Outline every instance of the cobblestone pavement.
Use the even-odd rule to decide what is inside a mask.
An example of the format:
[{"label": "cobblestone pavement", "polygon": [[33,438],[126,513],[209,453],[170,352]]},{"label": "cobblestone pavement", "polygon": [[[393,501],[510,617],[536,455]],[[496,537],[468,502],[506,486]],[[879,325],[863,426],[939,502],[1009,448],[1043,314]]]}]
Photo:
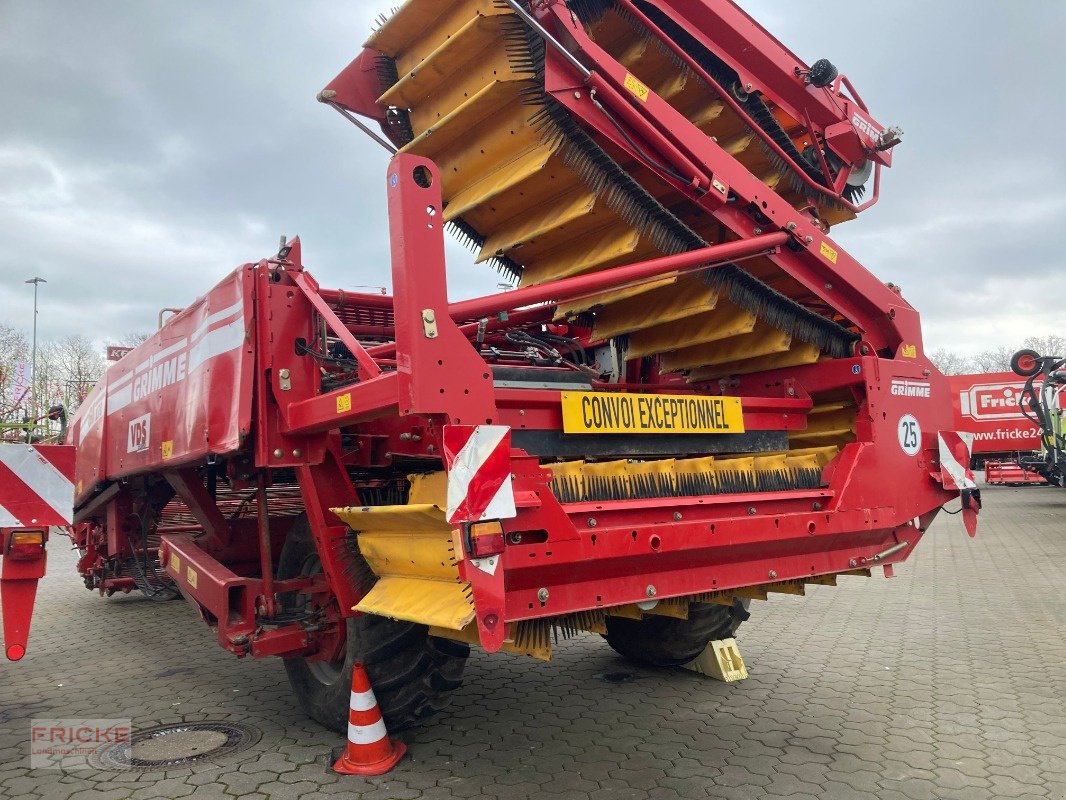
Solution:
[{"label": "cobblestone pavement", "polygon": [[[212,634],[183,602],[154,603],[135,596],[105,600],[80,588],[70,555],[55,540],[48,577],[41,585],[28,657],[18,664],[0,664],[0,797],[9,798],[319,798],[339,794],[381,800],[551,796],[576,800],[787,797],[796,800],[854,798],[903,799],[1066,798],[1066,596],[1060,576],[1066,557],[1066,491],[989,488],[978,539],[966,538],[959,517],[943,516],[894,579],[843,578],[839,588],[815,587],[803,598],[781,595],[755,605],[739,639],[752,677],[729,686],[682,670],[648,670],[630,666],[592,635],[564,643],[550,665],[512,656],[472,656],[465,682],[447,713],[417,732],[405,734],[411,754],[392,774],[379,779],[341,778],[327,771],[328,754],[341,741],[300,715],[290,695],[280,660],[239,661],[216,647]],[[253,725],[264,732],[256,746],[221,763],[166,773],[31,771],[26,754],[31,717],[130,717],[138,728],[176,721],[227,720]]]}]

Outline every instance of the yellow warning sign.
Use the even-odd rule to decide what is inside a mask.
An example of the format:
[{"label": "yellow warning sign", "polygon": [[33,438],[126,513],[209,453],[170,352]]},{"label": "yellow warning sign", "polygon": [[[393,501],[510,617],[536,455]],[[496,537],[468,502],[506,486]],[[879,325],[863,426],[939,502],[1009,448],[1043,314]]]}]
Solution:
[{"label": "yellow warning sign", "polygon": [[643,102],[647,102],[650,91],[649,87],[631,74],[627,73],[624,79],[624,87],[633,95]]},{"label": "yellow warning sign", "polygon": [[820,251],[822,255],[832,263],[837,263],[838,257],[838,251],[827,243],[823,241],[820,246]]},{"label": "yellow warning sign", "polygon": [[606,392],[561,392],[564,433],[581,434],[694,434],[732,434],[745,432],[741,401],[734,397],[684,395],[659,395]]},{"label": "yellow warning sign", "polygon": [[336,413],[340,414],[351,410],[352,406],[352,400],[351,393],[346,393],[336,398]]},{"label": "yellow warning sign", "polygon": [[193,589],[197,589],[198,579],[198,573],[191,567],[187,567],[186,574],[187,582]]},{"label": "yellow warning sign", "polygon": [[171,552],[170,557],[170,566],[171,570],[180,575],[181,567],[181,561],[177,554]]}]

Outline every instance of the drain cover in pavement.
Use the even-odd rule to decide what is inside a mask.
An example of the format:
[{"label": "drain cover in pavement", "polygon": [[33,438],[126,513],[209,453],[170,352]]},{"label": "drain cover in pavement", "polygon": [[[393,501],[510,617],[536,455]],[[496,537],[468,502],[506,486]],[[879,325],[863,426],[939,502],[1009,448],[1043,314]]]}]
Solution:
[{"label": "drain cover in pavement", "polygon": [[248,748],[260,739],[262,733],[251,726],[231,723],[198,722],[165,725],[135,732],[130,741],[105,745],[88,758],[92,767],[103,770],[133,770],[148,772],[175,769],[201,762],[216,760]]}]

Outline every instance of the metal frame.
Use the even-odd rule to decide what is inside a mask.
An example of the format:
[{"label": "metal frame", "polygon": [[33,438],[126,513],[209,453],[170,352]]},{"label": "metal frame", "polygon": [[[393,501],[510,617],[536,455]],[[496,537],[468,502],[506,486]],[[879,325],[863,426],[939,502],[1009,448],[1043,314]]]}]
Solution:
[{"label": "metal frame", "polygon": [[[501,424],[520,435],[561,432],[559,390],[494,387],[492,370],[474,345],[482,334],[549,322],[556,303],[613,287],[764,255],[863,334],[852,357],[736,378],[708,388],[668,380],[643,384],[590,383],[593,389],[686,393],[714,391],[741,398],[748,431],[800,430],[816,395],[837,391],[854,399],[857,436],[824,471],[823,489],[561,504],[536,453],[514,445],[510,461],[518,516],[503,522],[506,545],[494,573],[473,568],[463,552],[458,570],[471,587],[481,643],[491,652],[503,646],[509,623],[648,601],[807,580],[901,562],[914,549],[938,509],[959,493],[945,488],[938,463],[937,433],[952,427],[947,385],[922,352],[918,314],[828,237],[816,222],[774,193],[653,93],[639,106],[624,91],[625,71],[590,40],[560,2],[544,2],[533,13],[546,31],[563,32],[576,49],[569,56],[548,49],[545,88],[584,125],[633,155],[634,140],[692,181],[660,176],[731,230],[737,241],[493,296],[448,303],[439,176],[432,161],[401,153],[391,160],[386,179],[392,253],[393,297],[323,290],[304,269],[299,239],[286,243],[276,257],[246,266],[254,292],[248,341],[255,358],[251,432],[238,450],[225,452],[231,481],[255,490],[264,508],[258,524],[225,518],[213,504],[202,460],[151,465],[121,487],[102,479],[97,488],[114,493],[105,501],[84,499],[78,536],[88,553],[79,566],[102,591],[129,591],[128,579],[106,575],[108,563],[130,554],[128,537],[120,534],[134,515],[147,513],[159,482],[177,492],[208,537],[196,541],[181,527],[160,535],[159,561],[232,652],[331,658],[343,640],[343,623],[361,597],[346,560],[346,527],[329,509],[362,504],[351,470],[396,470],[401,463],[440,469],[444,425]],[[288,471],[294,474],[321,564],[322,576],[283,581],[274,575],[286,531],[285,518],[272,515],[272,481]],[[371,57],[366,50],[320,97],[341,109],[385,119],[373,104]],[[357,366],[348,383],[323,388],[317,362],[299,350],[322,330],[345,346]],[[308,593],[323,612],[312,625],[279,619],[276,595],[282,592]],[[799,62],[758,28],[757,72],[773,62],[775,88]],[[900,416],[912,413],[922,416],[921,451],[910,456],[895,444]],[[925,380],[934,399],[922,408],[890,392],[892,378]],[[679,2],[693,13],[714,9],[735,28],[751,22],[730,3]],[[840,112],[823,97],[827,127]]]}]

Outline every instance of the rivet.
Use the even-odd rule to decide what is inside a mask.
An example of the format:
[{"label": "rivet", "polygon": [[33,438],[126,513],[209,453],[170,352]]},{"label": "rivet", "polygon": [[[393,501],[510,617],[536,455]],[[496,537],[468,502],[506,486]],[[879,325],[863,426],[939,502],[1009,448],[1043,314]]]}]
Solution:
[{"label": "rivet", "polygon": [[748,514],[753,516],[757,513],[756,508],[752,506],[748,508]]},{"label": "rivet", "polygon": [[849,566],[853,568],[857,567],[857,563],[856,559],[850,559],[849,562]]},{"label": "rivet", "polygon": [[284,454],[283,450],[280,449],[280,448],[273,450],[273,454],[275,458],[282,458]]},{"label": "rivet", "polygon": [[654,585],[649,585],[646,589],[646,597],[652,597],[656,596],[656,589]]},{"label": "rivet", "polygon": [[816,511],[820,511],[822,509],[822,505],[821,503],[816,501],[812,505],[812,510]]},{"label": "rivet", "polygon": [[549,592],[547,588],[542,587],[538,590],[537,595],[538,599],[540,603],[546,603],[549,598]]},{"label": "rivet", "polygon": [[298,449],[293,449],[292,454],[293,458],[299,458],[301,455],[301,450],[297,448]]},{"label": "rivet", "polygon": [[768,573],[768,577],[771,579],[776,579],[778,575],[776,571],[771,569]]},{"label": "rivet", "polygon": [[596,519],[592,517],[591,517],[587,519],[587,527],[592,528],[596,527],[597,523]]},{"label": "rivet", "polygon": [[681,521],[683,517],[682,513],[680,512],[674,512],[673,517],[674,521]]}]

